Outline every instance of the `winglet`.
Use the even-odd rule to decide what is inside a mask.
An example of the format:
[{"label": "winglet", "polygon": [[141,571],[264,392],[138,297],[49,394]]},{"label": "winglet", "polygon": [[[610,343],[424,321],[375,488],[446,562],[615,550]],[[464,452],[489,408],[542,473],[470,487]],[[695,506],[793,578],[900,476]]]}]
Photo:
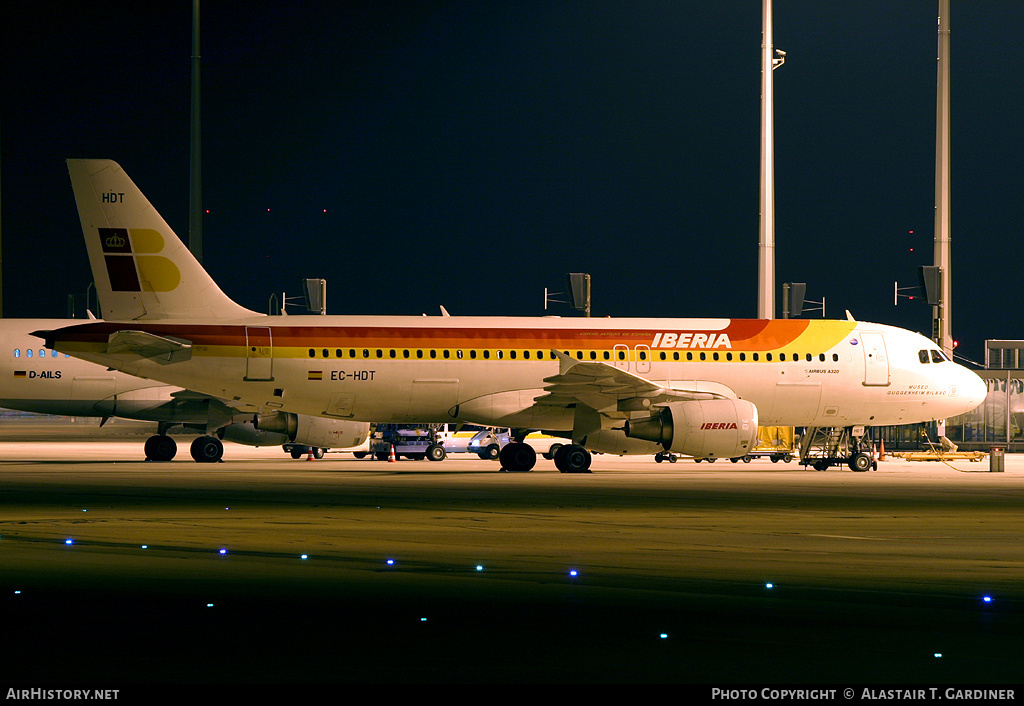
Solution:
[{"label": "winglet", "polygon": [[69,159],[67,163],[79,212],[103,318],[109,320],[189,318],[219,319],[253,316],[252,312],[238,305],[225,295],[118,164],[109,160],[89,160]]}]

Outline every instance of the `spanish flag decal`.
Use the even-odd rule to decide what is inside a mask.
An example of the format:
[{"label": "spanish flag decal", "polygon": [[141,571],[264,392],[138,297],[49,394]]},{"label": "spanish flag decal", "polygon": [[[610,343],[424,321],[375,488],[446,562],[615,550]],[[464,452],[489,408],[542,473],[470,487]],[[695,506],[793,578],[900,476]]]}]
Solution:
[{"label": "spanish flag decal", "polygon": [[323,380],[323,371],[309,371],[307,380]]}]

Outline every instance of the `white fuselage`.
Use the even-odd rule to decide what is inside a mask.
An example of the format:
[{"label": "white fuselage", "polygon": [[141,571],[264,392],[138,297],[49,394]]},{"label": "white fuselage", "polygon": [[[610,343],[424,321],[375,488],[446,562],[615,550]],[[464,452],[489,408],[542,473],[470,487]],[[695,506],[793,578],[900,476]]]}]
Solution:
[{"label": "white fuselage", "polygon": [[[638,319],[592,319],[417,317],[262,316],[244,320],[218,321],[101,322],[54,333],[56,348],[140,376],[153,378],[261,407],[345,419],[392,423],[466,421],[484,425],[571,431],[576,404],[545,403],[549,379],[565,366],[555,351],[573,360],[606,365],[672,391],[742,398],[756,405],[760,425],[812,426],[883,425],[928,421],[966,412],[980,403],[986,390],[976,374],[952,362],[932,355],[937,346],[920,335],[892,327],[850,321]],[[188,358],[171,362],[108,350],[107,340],[118,331],[139,331],[188,344]],[[606,397],[592,406],[605,416],[607,428],[639,411],[608,406]],[[622,389],[619,401],[636,397],[634,389]]]}]

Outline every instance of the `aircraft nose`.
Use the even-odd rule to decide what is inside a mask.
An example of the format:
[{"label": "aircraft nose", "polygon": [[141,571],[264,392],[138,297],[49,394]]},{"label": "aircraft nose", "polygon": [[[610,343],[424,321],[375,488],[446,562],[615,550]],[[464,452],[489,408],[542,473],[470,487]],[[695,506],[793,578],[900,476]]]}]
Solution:
[{"label": "aircraft nose", "polygon": [[971,370],[964,368],[965,378],[964,382],[961,386],[961,393],[968,403],[970,405],[966,411],[971,411],[981,404],[987,396],[987,386],[984,380]]}]

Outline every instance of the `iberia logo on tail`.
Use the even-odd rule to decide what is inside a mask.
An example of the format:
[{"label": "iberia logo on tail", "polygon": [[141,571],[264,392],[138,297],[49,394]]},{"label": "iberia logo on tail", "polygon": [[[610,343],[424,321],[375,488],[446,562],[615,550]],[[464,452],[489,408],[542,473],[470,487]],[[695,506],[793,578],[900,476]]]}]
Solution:
[{"label": "iberia logo on tail", "polygon": [[159,254],[163,250],[164,238],[157,230],[147,229],[100,228],[99,233],[107,271],[113,291],[132,292],[148,291],[159,292],[173,291],[181,281],[180,271],[173,261]]}]

